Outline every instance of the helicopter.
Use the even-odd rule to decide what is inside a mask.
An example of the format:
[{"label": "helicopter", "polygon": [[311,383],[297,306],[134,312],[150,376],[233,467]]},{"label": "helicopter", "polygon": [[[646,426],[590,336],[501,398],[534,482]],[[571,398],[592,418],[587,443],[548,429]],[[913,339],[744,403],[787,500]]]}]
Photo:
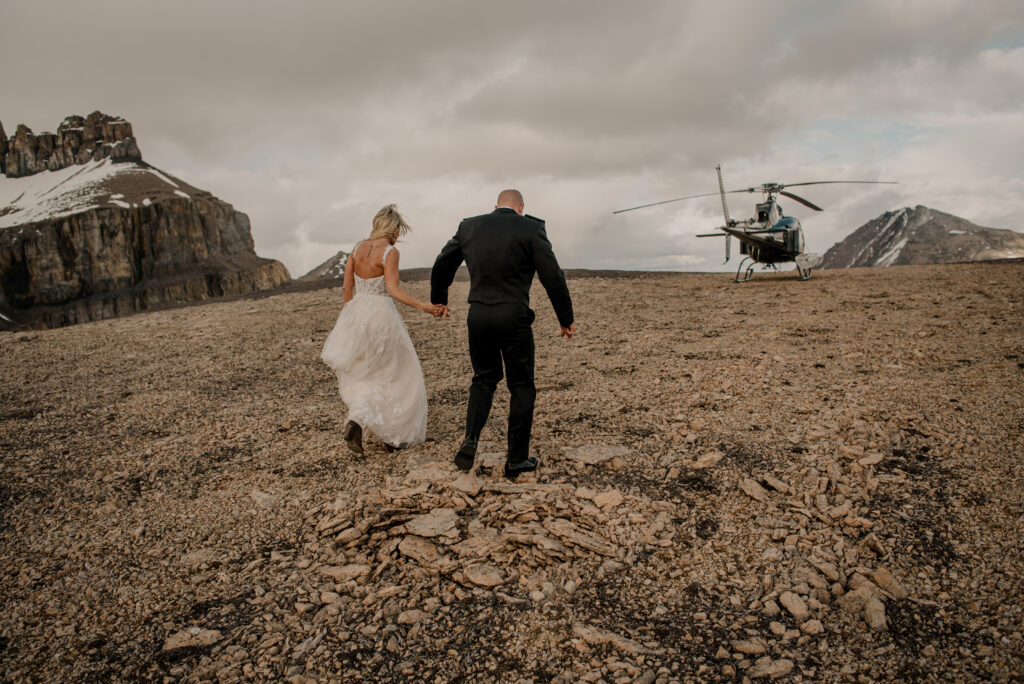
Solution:
[{"label": "helicopter", "polygon": [[[616,214],[657,205],[720,194],[726,224],[716,229],[722,232],[699,234],[695,237],[725,237],[725,264],[731,258],[731,236],[740,241],[740,254],[744,256],[739,265],[734,282],[750,281],[756,264],[762,264],[765,269],[779,270],[779,264],[794,262],[800,281],[809,280],[813,268],[821,263],[821,255],[806,253],[802,226],[797,218],[784,215],[776,196],[781,195],[794,200],[816,211],[824,211],[821,207],[785,189],[790,187],[825,184],[847,183],[870,184],[896,184],[888,181],[818,181],[782,184],[773,181],[753,187],[725,191],[720,164],[715,169],[718,176],[719,192],[694,195],[612,211]],[[740,221],[730,218],[726,195],[736,193],[749,193],[762,192],[765,200],[755,205],[755,217]]]}]

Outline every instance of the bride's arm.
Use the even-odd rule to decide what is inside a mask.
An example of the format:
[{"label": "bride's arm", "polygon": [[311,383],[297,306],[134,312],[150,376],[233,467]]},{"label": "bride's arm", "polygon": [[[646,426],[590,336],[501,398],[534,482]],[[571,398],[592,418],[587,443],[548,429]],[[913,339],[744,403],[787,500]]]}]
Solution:
[{"label": "bride's arm", "polygon": [[343,300],[346,304],[353,298],[354,282],[354,260],[353,255],[355,250],[353,248],[353,253],[349,254],[344,270],[343,293]]},{"label": "bride's arm", "polygon": [[405,292],[399,285],[399,254],[397,249],[391,249],[387,255],[385,262],[385,282],[388,293],[392,298],[402,303],[433,315],[437,315],[440,306],[431,304],[417,300]]}]

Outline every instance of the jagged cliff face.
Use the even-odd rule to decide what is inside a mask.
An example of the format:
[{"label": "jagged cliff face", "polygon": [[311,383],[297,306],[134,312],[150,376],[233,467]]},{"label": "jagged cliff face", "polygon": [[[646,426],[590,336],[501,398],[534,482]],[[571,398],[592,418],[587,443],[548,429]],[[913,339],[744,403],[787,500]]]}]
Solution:
[{"label": "jagged cliff face", "polygon": [[0,174],[4,174],[5,163],[5,159],[8,149],[8,140],[3,127],[2,123],[0,123]]},{"label": "jagged cliff face", "polygon": [[956,216],[919,205],[885,213],[860,227],[846,238],[829,249],[823,257],[822,268],[848,268],[853,267],[966,262],[982,260],[1024,257],[1024,235],[1015,231],[982,227]]},{"label": "jagged cliff face", "polygon": [[23,125],[6,144],[0,143],[5,173],[0,179],[0,327],[22,324],[64,325],[89,321],[162,306],[273,288],[291,279],[283,264],[256,256],[247,217],[228,204],[143,162],[128,122],[96,113],[87,118],[67,117],[56,134],[34,135]]},{"label": "jagged cliff face", "polygon": [[343,251],[339,252],[300,278],[298,279],[302,281],[340,279],[344,278],[345,265],[349,256],[349,252]]},{"label": "jagged cliff face", "polygon": [[131,124],[119,118],[108,116],[99,112],[94,112],[87,117],[69,116],[60,125],[56,134],[46,132],[36,135],[25,125],[19,124],[14,135],[10,140],[6,140],[0,131],[0,158],[0,170],[9,178],[22,177],[48,170],[55,171],[74,165],[109,158],[115,161],[141,161],[141,154],[132,133]]}]

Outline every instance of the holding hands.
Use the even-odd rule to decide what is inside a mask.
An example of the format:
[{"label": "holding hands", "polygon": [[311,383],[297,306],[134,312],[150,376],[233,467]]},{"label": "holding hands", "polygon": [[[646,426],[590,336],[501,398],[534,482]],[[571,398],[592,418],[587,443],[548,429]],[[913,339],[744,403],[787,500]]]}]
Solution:
[{"label": "holding hands", "polygon": [[436,318],[449,318],[449,310],[446,305],[427,303],[423,303],[420,308],[427,313],[429,313]]}]

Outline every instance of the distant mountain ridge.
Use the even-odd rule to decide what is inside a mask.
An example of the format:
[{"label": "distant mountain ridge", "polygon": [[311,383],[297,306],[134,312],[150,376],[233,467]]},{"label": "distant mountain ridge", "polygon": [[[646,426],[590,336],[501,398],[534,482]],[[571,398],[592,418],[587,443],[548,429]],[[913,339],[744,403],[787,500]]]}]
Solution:
[{"label": "distant mountain ridge", "polygon": [[982,227],[956,216],[919,205],[887,212],[864,224],[844,239],[831,247],[823,257],[821,268],[849,268],[853,267],[948,263],[1024,257],[1024,234],[1011,230]]},{"label": "distant mountain ridge", "polygon": [[[307,286],[314,283],[322,283],[316,286],[333,287],[340,284],[344,277],[346,263],[350,253],[342,250],[301,277],[296,279],[296,283],[303,283]],[[415,267],[400,270],[400,278],[404,281],[418,281],[430,279],[431,267]],[[457,271],[454,278],[456,282],[469,281],[468,271],[463,264]],[[332,281],[339,281],[335,284],[330,284]],[[596,271],[593,273],[606,273],[600,271]]]},{"label": "distant mountain ridge", "polygon": [[345,266],[350,253],[342,250],[298,279],[302,281],[328,279],[342,279],[344,276]]},{"label": "distant mountain ridge", "polygon": [[15,326],[59,326],[102,319],[161,306],[274,288],[291,279],[285,267],[278,261],[260,258],[255,251],[248,217],[229,204],[144,162],[129,122],[96,111],[87,117],[66,117],[56,133],[35,134],[22,124],[8,141],[0,124],[0,279],[0,329]]}]

